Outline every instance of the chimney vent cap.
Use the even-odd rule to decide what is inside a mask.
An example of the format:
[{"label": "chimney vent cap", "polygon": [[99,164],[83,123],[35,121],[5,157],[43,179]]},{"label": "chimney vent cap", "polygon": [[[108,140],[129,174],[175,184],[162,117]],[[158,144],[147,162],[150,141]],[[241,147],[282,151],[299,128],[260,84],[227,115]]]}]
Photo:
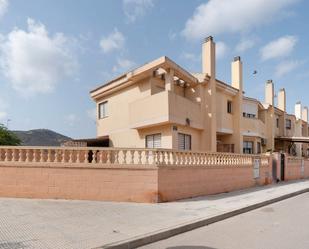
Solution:
[{"label": "chimney vent cap", "polygon": [[204,39],[204,42],[213,41],[213,37],[212,36],[208,36],[208,37]]},{"label": "chimney vent cap", "polygon": [[241,61],[241,57],[239,56],[235,56],[234,59],[234,61]]},{"label": "chimney vent cap", "polygon": [[273,82],[273,80],[269,79],[271,80],[267,80],[267,84],[272,84]]},{"label": "chimney vent cap", "polygon": [[278,92],[285,91],[285,88],[282,88],[278,90],[280,91]]}]

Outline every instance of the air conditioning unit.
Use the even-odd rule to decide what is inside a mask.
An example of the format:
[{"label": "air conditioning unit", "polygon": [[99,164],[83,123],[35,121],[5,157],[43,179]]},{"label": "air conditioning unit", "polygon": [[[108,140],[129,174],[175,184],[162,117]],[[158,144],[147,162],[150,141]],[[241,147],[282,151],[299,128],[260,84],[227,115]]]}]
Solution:
[{"label": "air conditioning unit", "polygon": [[262,137],[261,142],[262,146],[265,146],[267,143],[267,139],[263,138]]}]

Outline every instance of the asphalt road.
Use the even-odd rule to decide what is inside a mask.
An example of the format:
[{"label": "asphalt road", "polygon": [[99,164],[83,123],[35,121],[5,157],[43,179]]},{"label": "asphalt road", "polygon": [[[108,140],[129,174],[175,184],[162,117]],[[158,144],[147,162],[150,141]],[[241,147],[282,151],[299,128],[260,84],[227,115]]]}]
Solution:
[{"label": "asphalt road", "polygon": [[165,240],[142,247],[144,249],[200,249],[309,249],[309,192],[302,195],[279,202],[229,219],[176,236],[170,238]]}]

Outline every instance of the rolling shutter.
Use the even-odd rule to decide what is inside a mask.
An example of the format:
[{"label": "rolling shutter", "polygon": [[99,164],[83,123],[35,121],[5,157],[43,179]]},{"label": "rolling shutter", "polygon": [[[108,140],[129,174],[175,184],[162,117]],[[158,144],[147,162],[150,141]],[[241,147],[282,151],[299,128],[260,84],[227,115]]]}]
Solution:
[{"label": "rolling shutter", "polygon": [[181,150],[191,150],[191,135],[184,134],[180,133],[178,133],[178,149]]},{"label": "rolling shutter", "polygon": [[185,150],[185,135],[180,133],[178,135],[178,149],[181,150]]},{"label": "rolling shutter", "polygon": [[150,135],[147,135],[146,138],[146,148],[161,148],[161,134],[154,134]]}]

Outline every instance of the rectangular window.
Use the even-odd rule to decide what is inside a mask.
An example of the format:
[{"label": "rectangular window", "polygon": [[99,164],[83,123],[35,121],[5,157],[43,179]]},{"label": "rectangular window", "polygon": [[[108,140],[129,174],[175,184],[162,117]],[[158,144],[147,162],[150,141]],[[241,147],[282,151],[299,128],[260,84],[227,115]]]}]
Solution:
[{"label": "rectangular window", "polygon": [[246,154],[253,154],[253,142],[249,141],[244,141],[243,144],[243,153]]},{"label": "rectangular window", "polygon": [[232,111],[232,101],[228,100],[227,103],[227,113],[230,113],[231,115]]},{"label": "rectangular window", "polygon": [[182,133],[178,133],[178,146],[179,150],[191,150],[191,135],[184,134]]},{"label": "rectangular window", "polygon": [[286,129],[291,129],[291,120],[290,119],[286,119]]},{"label": "rectangular window", "polygon": [[161,134],[157,133],[159,134],[155,134],[147,135],[145,140],[146,146],[146,148],[161,148]]},{"label": "rectangular window", "polygon": [[255,114],[251,114],[249,113],[243,112],[243,117],[250,118],[256,118],[256,115]]},{"label": "rectangular window", "polygon": [[279,128],[279,118],[277,118],[276,121],[276,127]]},{"label": "rectangular window", "polygon": [[101,119],[107,117],[108,113],[107,106],[108,102],[106,101],[99,104],[99,119]]}]

